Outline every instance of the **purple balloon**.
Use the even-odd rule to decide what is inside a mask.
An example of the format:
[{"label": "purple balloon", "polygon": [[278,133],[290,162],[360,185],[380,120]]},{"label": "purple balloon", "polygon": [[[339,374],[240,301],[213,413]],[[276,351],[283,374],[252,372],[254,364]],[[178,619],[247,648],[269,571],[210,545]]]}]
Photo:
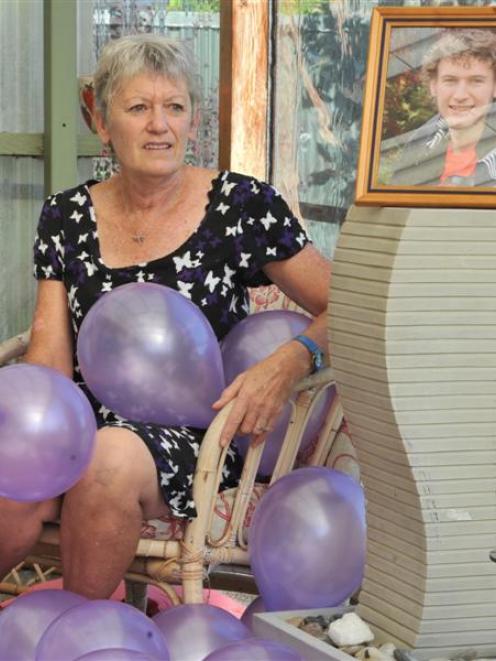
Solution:
[{"label": "purple balloon", "polygon": [[309,317],[296,312],[284,310],[272,310],[256,313],[250,315],[234,326],[222,341],[221,350],[224,367],[224,372],[227,383],[231,383],[237,375],[268,356],[283,344],[289,341],[297,335],[303,333],[312,321]]},{"label": "purple balloon", "polygon": [[93,651],[82,656],[78,657],[77,661],[163,661],[160,657],[146,653],[128,649],[120,648],[111,648],[109,649],[105,649]]},{"label": "purple balloon", "polygon": [[241,622],[246,626],[253,632],[253,615],[257,613],[261,613],[266,612],[266,608],[262,597],[258,595],[248,606],[243,613],[241,618]]},{"label": "purple balloon", "polygon": [[86,602],[85,598],[72,592],[61,590],[37,590],[18,597],[0,612],[0,659],[7,659],[11,661],[23,661],[34,659],[36,646],[48,626],[64,612],[73,607]]},{"label": "purple balloon", "polygon": [[96,422],[92,408],[84,394],[71,380],[55,370],[42,366],[30,364],[19,364],[0,368],[0,496],[19,501],[39,501],[58,496],[75,484],[90,462],[96,431]]},{"label": "purple balloon", "polygon": [[[311,322],[311,319],[299,313],[285,310],[271,310],[250,315],[234,326],[222,342],[221,349],[226,383],[231,383],[237,375],[268,356],[283,344],[289,341],[297,335],[303,333]],[[286,404],[273,430],[267,436],[258,471],[260,475],[270,475],[274,468],[288,425],[291,414],[291,404]],[[333,385],[325,391],[315,406],[303,434],[299,451],[306,449],[317,436],[335,394],[335,389]],[[244,436],[237,436],[235,442],[242,457],[246,456],[251,438]]]},{"label": "purple balloon", "polygon": [[106,407],[120,415],[132,420],[175,426],[187,425],[202,428],[207,428],[216,413],[210,408],[220,395],[225,385],[219,345],[211,326],[199,308],[174,289],[153,283],[131,283],[104,294],[90,310],[82,323],[77,344],[77,354],[82,374],[91,391]]},{"label": "purple balloon", "polygon": [[350,477],[332,469],[321,467],[305,467],[292,472],[276,481],[266,492],[257,506],[249,534],[249,557],[255,580],[268,610],[286,610],[337,606],[357,590],[362,583],[366,545],[365,502],[362,487]]},{"label": "purple balloon", "polygon": [[66,611],[49,626],[41,638],[36,650],[36,661],[52,661],[57,658],[66,661],[74,661],[85,654],[112,648],[122,648],[147,654],[152,658],[157,657],[164,661],[170,660],[167,643],[162,633],[150,619],[134,607],[119,602],[107,600],[90,601]]},{"label": "purple balloon", "polygon": [[213,652],[204,659],[204,661],[304,661],[303,657],[295,650],[281,643],[275,641],[257,638],[251,638],[249,639],[230,644]]},{"label": "purple balloon", "polygon": [[196,661],[202,659],[213,651],[229,643],[250,637],[251,633],[238,619],[223,609],[207,604],[186,604],[167,609],[154,616],[153,620],[165,636],[168,644],[171,661]]}]

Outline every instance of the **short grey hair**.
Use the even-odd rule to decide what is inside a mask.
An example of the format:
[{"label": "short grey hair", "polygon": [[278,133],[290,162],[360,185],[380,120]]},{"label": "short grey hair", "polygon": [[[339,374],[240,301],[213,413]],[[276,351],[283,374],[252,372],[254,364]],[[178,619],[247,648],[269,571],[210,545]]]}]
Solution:
[{"label": "short grey hair", "polygon": [[200,80],[195,59],[189,48],[182,42],[160,35],[136,34],[109,41],[102,50],[94,77],[94,83],[96,107],[106,119],[114,95],[125,80],[145,72],[150,72],[162,75],[173,80],[184,80],[188,90],[193,109],[197,108],[201,99],[201,91]]}]

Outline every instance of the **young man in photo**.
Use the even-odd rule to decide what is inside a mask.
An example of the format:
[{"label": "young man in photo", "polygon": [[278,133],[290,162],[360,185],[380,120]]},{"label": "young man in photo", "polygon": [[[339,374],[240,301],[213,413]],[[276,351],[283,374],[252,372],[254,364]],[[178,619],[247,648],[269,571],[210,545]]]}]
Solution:
[{"label": "young man in photo", "polygon": [[427,53],[422,68],[423,77],[439,113],[413,132],[410,138],[403,142],[389,185],[496,186],[496,110],[494,102],[496,94],[496,33],[489,29],[472,29],[452,28],[446,30]]}]

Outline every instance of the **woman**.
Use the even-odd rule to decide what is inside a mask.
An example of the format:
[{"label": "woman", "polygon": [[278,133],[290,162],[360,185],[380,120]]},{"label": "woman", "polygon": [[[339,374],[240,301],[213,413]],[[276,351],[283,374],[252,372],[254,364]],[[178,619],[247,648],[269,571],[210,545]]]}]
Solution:
[{"label": "woman", "polygon": [[[43,207],[35,247],[35,274],[40,282],[27,361],[50,366],[75,379],[91,398],[99,424],[93,461],[79,482],[61,498],[41,503],[23,504],[0,500],[0,576],[24,558],[39,536],[43,521],[61,517],[61,547],[65,588],[92,598],[108,598],[121,580],[134,555],[143,519],[155,518],[169,511],[180,517],[195,517],[191,494],[191,480],[203,430],[187,428],[171,429],[124,420],[94,401],[82,382],[75,354],[77,334],[85,314],[100,294],[132,281],[150,281],[174,287],[202,308],[220,340],[247,312],[247,287],[272,281],[316,318],[306,333],[317,345],[325,346],[325,311],[330,267],[315,249],[279,194],[273,188],[250,177],[184,165],[187,140],[194,139],[198,123],[199,91],[191,57],[182,45],[165,38],[140,35],[111,42],[105,47],[95,75],[96,123],[102,141],[113,149],[121,171],[103,183],[91,182],[50,197]],[[221,434],[221,443],[226,446],[238,430],[260,442],[271,428],[296,382],[312,371],[312,352],[300,341],[291,341],[230,383],[213,407],[218,410],[233,398],[237,400]],[[240,472],[240,460],[231,449],[222,488],[235,484]]]}]

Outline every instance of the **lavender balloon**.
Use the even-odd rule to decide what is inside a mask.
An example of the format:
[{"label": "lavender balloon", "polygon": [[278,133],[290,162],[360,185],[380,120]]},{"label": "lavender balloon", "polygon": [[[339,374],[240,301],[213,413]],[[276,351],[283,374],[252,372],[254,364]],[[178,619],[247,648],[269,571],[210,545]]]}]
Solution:
[{"label": "lavender balloon", "polygon": [[268,610],[286,610],[337,606],[358,589],[362,582],[366,542],[365,507],[363,491],[360,485],[347,475],[331,469],[320,467],[305,467],[292,472],[275,482],[263,496],[255,512],[249,535],[249,553],[252,570],[258,587]]},{"label": "lavender balloon", "polygon": [[62,590],[38,590],[23,595],[17,598],[0,612],[0,659],[7,659],[11,661],[23,661],[34,659],[36,646],[48,626],[64,612],[73,607],[86,602],[85,598],[71,592]]},{"label": "lavender balloon", "polygon": [[281,643],[275,641],[256,638],[252,638],[235,643],[232,643],[215,651],[204,659],[204,661],[246,661],[249,659],[251,661],[304,661],[303,657],[295,650]]},{"label": "lavender balloon", "polygon": [[221,348],[226,383],[230,383],[238,374],[257,362],[267,357],[283,344],[289,341],[297,335],[303,333],[311,322],[310,318],[296,312],[285,310],[271,310],[250,315],[234,326],[223,340]]},{"label": "lavender balloon", "polygon": [[160,657],[143,652],[121,648],[112,648],[106,649],[98,650],[85,654],[77,659],[77,661],[163,661]]},{"label": "lavender balloon", "polygon": [[152,621],[134,607],[119,602],[107,600],[95,600],[84,603],[65,612],[47,628],[36,649],[36,661],[52,661],[57,658],[66,661],[73,661],[91,652],[113,648],[122,648],[147,654],[152,658],[157,657],[164,661],[170,660],[166,641],[162,633]]},{"label": "lavender balloon", "polygon": [[[234,326],[222,342],[221,350],[226,382],[231,383],[237,375],[268,356],[283,344],[305,331],[312,320],[297,312],[282,310],[273,310],[250,315]],[[273,430],[268,434],[259,467],[259,474],[270,475],[274,468],[288,425],[291,414],[291,407],[288,403],[284,408]],[[324,421],[327,412],[335,394],[335,387],[330,387],[321,396],[313,410],[302,437],[300,451],[306,449],[315,438]],[[244,458],[250,443],[250,437],[236,437],[236,446]]]},{"label": "lavender balloon", "polygon": [[88,313],[81,326],[77,344],[77,354],[83,376],[92,393],[109,409],[131,420],[175,426],[186,425],[202,428],[207,428],[216,413],[210,408],[225,387],[220,351],[216,337],[208,321],[198,307],[171,288],[151,283],[132,283],[117,288],[101,297]]},{"label": "lavender balloon", "polygon": [[240,621],[228,612],[220,608],[206,604],[186,604],[165,610],[154,616],[153,620],[166,637],[171,661],[196,661],[202,659],[213,651],[231,642],[250,637],[251,633]]},{"label": "lavender balloon", "polygon": [[89,463],[93,451],[96,423],[93,411],[85,395],[69,378],[50,368],[31,364],[19,364],[0,368],[0,496],[19,501],[39,501],[57,496],[75,484]]},{"label": "lavender balloon", "polygon": [[259,613],[266,612],[266,608],[263,600],[261,596],[259,596],[253,600],[245,610],[241,618],[241,622],[246,626],[253,632],[253,614]]}]

